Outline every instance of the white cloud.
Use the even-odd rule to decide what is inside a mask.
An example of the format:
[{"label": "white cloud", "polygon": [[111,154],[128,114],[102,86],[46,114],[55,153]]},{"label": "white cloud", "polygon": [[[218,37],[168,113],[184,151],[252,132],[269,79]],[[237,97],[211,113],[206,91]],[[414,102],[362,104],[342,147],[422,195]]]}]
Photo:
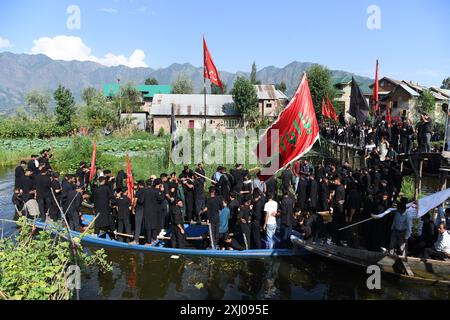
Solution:
[{"label": "white cloud", "polygon": [[118,11],[118,9],[112,8],[101,8],[100,11],[108,13],[117,13]]},{"label": "white cloud", "polygon": [[146,12],[148,8],[146,7],[141,7],[135,10],[138,12]]},{"label": "white cloud", "polygon": [[86,61],[91,61],[99,63],[106,66],[114,66],[123,65],[132,68],[143,67],[147,67],[145,60],[145,54],[143,50],[137,48],[128,58],[123,55],[116,55],[109,53],[100,58],[93,55],[91,48],[86,45],[81,38],[74,36],[69,36],[62,35],[52,38],[44,37],[34,40],[34,45],[30,52],[33,54],[42,54],[46,55],[52,59],[56,60],[73,61],[71,60]]},{"label": "white cloud", "polygon": [[9,48],[13,47],[13,45],[8,39],[0,37],[0,49],[5,48]]}]

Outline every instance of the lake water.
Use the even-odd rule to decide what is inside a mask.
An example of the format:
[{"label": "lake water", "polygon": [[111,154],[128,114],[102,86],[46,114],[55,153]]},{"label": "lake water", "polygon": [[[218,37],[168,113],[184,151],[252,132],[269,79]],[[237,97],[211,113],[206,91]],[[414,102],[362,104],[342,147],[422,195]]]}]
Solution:
[{"label": "lake water", "polygon": [[[326,261],[313,256],[289,258],[276,258],[235,261],[226,261],[222,259],[198,258],[184,258],[174,259],[166,255],[133,252],[107,249],[108,258],[113,264],[113,271],[103,275],[94,267],[83,272],[80,298],[85,300],[102,299],[221,299],[229,300],[274,299],[292,299],[296,300],[311,299],[317,300],[328,299],[449,299],[450,294],[447,288],[431,288],[404,281],[392,279],[386,276],[382,277],[381,290],[372,291],[367,289],[366,284],[367,277],[362,270]],[[13,219],[14,209],[11,200],[14,178],[14,169],[0,169],[0,219]],[[436,185],[434,180],[427,179],[423,182],[425,191],[433,191]],[[6,224],[4,230],[8,233],[14,230],[14,225]],[[96,248],[87,248],[88,251]]]}]

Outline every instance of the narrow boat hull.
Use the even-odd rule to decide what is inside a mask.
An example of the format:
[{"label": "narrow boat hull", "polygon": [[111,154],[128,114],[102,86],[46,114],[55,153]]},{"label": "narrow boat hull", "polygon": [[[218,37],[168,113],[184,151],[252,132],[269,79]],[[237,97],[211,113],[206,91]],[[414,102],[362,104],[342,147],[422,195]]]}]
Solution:
[{"label": "narrow boat hull", "polygon": [[432,285],[439,285],[450,286],[450,262],[410,257],[403,257],[364,250],[325,244],[308,243],[295,236],[291,236],[291,240],[295,248],[306,250],[313,254],[338,262],[365,268],[376,265],[380,268],[382,272],[400,277],[400,278],[412,280]]},{"label": "narrow boat hull", "polygon": [[[157,241],[153,246],[137,245],[132,245],[124,242],[98,237],[91,235],[84,235],[80,240],[83,245],[87,245],[105,248],[128,250],[132,251],[184,256],[208,257],[213,258],[221,258],[225,259],[229,258],[238,259],[268,258],[275,257],[287,257],[309,255],[309,251],[302,249],[271,249],[249,250],[240,251],[234,250],[216,250],[186,249],[182,249],[163,247],[164,241]],[[58,229],[53,226],[40,222],[35,222],[36,226],[41,229],[46,229],[56,234],[67,234],[67,231],[62,229]],[[79,232],[71,231],[71,236],[74,238],[80,238],[81,234]]]}]

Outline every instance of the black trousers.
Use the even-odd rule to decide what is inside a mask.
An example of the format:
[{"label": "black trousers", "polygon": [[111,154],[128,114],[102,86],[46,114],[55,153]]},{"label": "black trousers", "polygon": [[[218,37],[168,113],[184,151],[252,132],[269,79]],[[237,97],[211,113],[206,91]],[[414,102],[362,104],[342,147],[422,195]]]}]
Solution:
[{"label": "black trousers", "polygon": [[334,211],[333,213],[332,228],[332,239],[334,243],[339,244],[342,239],[343,241],[344,237],[341,230],[340,232],[339,229],[345,226],[345,215],[343,206],[339,205],[333,207]]},{"label": "black trousers", "polygon": [[176,248],[183,249],[184,247],[184,235],[183,235],[178,227],[172,225],[171,227],[172,233],[171,240],[172,248]]},{"label": "black trousers", "polygon": [[153,229],[146,229],[146,237],[147,243],[151,243],[153,241],[157,240],[157,238],[161,230],[162,229],[155,228],[151,228]]},{"label": "black trousers", "polygon": [[139,243],[139,239],[142,231],[143,213],[143,208],[141,207],[136,209],[135,218],[135,227],[134,236],[135,234],[134,241],[138,243]]},{"label": "black trousers", "polygon": [[58,206],[56,202],[53,200],[50,205],[49,210],[49,217],[54,221],[56,221],[60,219],[60,211]]},{"label": "black trousers", "polygon": [[70,229],[77,232],[80,232],[80,222],[79,213],[77,212],[70,212],[67,216]]},{"label": "black trousers", "polygon": [[[120,233],[131,234],[131,224],[129,220],[130,219],[119,219],[118,221],[118,225],[117,232]],[[121,237],[119,237],[120,241],[125,242],[129,242],[129,238]]]},{"label": "black trousers", "polygon": [[256,249],[260,249],[262,248],[261,239],[260,224],[255,222],[254,221],[251,225],[251,232],[252,244],[252,248]]},{"label": "black trousers", "polygon": [[194,220],[199,221],[200,221],[201,218],[199,212],[205,208],[205,200],[203,199],[197,199],[196,197],[195,202],[195,207],[194,216]]},{"label": "black trousers", "polygon": [[50,206],[50,198],[46,197],[45,198],[41,198],[37,199],[38,205],[39,205],[40,217],[42,219],[45,221],[46,217],[46,213]]},{"label": "black trousers", "polygon": [[251,243],[251,229],[249,224],[242,224],[241,222],[240,227],[244,240],[244,244],[247,243],[246,251],[248,249],[250,249]]},{"label": "black trousers", "polygon": [[219,239],[219,222],[210,222],[211,226],[212,236],[213,234],[214,245],[215,247],[218,243]]}]

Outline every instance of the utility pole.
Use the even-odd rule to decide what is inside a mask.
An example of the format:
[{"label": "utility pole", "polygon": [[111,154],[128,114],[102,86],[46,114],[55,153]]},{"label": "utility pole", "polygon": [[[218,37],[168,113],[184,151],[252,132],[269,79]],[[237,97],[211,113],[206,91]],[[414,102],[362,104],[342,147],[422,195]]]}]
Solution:
[{"label": "utility pole", "polygon": [[120,78],[117,79],[118,85],[119,101],[119,130],[121,126],[121,116],[122,108],[121,95]]}]

